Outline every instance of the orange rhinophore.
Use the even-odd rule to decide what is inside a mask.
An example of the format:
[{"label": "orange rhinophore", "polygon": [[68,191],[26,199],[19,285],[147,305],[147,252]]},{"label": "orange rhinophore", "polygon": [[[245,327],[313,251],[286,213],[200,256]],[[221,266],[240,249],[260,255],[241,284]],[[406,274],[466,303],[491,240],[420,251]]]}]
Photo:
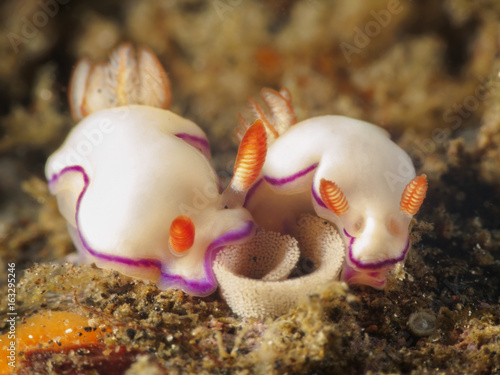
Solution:
[{"label": "orange rhinophore", "polygon": [[347,200],[341,189],[333,182],[329,181],[325,179],[321,179],[320,186],[320,194],[322,199],[328,208],[337,215],[341,215],[347,211],[349,207]]},{"label": "orange rhinophore", "polygon": [[235,165],[233,178],[230,185],[237,191],[247,191],[259,175],[262,167],[265,161],[267,150],[267,141],[266,130],[262,121],[257,119],[252,126],[247,130],[241,142]]},{"label": "orange rhinophore", "polygon": [[186,216],[182,215],[175,218],[172,223],[170,227],[170,243],[173,250],[179,253],[183,253],[191,248],[194,242],[195,233],[195,229],[194,224],[190,218]]},{"label": "orange rhinophore", "polygon": [[425,174],[415,177],[406,187],[402,195],[400,206],[401,211],[408,214],[412,216],[416,214],[421,206],[425,198],[428,185],[427,178]]}]

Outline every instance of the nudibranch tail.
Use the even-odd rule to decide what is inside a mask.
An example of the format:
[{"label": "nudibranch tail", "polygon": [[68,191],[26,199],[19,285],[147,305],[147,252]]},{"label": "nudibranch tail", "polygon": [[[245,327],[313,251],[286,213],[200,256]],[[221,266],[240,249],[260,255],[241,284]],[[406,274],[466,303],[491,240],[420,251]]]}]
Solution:
[{"label": "nudibranch tail", "polygon": [[342,191],[338,186],[338,185],[331,181],[323,179],[321,179],[320,186],[320,194],[322,199],[328,208],[330,210],[336,214],[340,216],[348,210],[349,206],[346,198]]},{"label": "nudibranch tail", "polygon": [[260,174],[263,165],[265,161],[267,150],[267,141],[266,130],[262,121],[257,119],[252,126],[247,130],[241,142],[235,164],[233,177],[230,184],[235,190],[243,191],[247,191],[255,181]]},{"label": "nudibranch tail", "polygon": [[402,195],[401,199],[400,208],[402,212],[412,216],[416,214],[421,206],[426,196],[426,192],[428,187],[427,177],[424,173],[423,175],[415,177],[406,187]]},{"label": "nudibranch tail", "polygon": [[194,242],[195,232],[195,228],[194,224],[190,218],[186,216],[182,215],[175,218],[172,222],[170,229],[170,244],[173,250],[178,253],[182,253],[190,249]]},{"label": "nudibranch tail", "polygon": [[166,73],[155,54],[147,48],[139,48],[137,58],[132,46],[128,43],[124,43],[112,52],[107,63],[92,63],[87,59],[80,60],[72,74],[68,92],[68,97],[73,118],[78,121],[94,112],[104,109],[121,106],[136,104],[141,104],[161,108],[167,108],[171,102],[170,83]]}]

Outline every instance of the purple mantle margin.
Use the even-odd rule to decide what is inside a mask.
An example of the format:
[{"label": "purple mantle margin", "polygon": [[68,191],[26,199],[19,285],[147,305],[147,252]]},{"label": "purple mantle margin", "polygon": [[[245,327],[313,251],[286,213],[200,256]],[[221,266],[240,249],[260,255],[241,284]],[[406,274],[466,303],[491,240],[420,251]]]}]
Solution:
[{"label": "purple mantle margin", "polygon": [[[294,181],[299,178],[302,177],[317,168],[318,163],[316,163],[292,175],[286,177],[280,178],[276,178],[265,175],[256,182],[252,186],[247,193],[245,200],[244,207],[246,207],[251,198],[260,186],[264,180],[270,184],[276,186],[281,186]],[[325,203],[321,202],[323,205]],[[314,196],[314,190],[313,193]]]},{"label": "purple mantle margin", "polygon": [[307,174],[317,168],[318,164],[319,163],[316,163],[292,175],[285,177],[280,178],[276,178],[268,176],[263,177],[266,181],[272,185],[279,186],[281,186],[294,181],[299,178]]},{"label": "purple mantle margin", "polygon": [[218,283],[212,269],[213,263],[217,254],[223,247],[237,242],[251,235],[254,230],[254,223],[251,221],[247,221],[244,226],[240,229],[228,232],[214,240],[208,247],[205,254],[204,263],[204,268],[207,279],[200,281],[186,279],[180,276],[162,272],[160,284],[176,286],[181,288],[184,290],[194,290],[198,295],[205,296],[211,294],[217,287]]},{"label": "purple mantle margin", "polygon": [[208,155],[210,155],[210,145],[208,140],[202,137],[191,135],[187,133],[179,133],[175,134],[175,136],[183,140],[187,143],[193,146],[193,147],[201,149],[202,153]]},{"label": "purple mantle margin", "polygon": [[168,287],[177,287],[182,289],[188,293],[192,292],[201,296],[210,294],[216,289],[218,285],[212,270],[212,266],[218,251],[227,245],[236,242],[249,236],[254,232],[254,223],[251,221],[246,221],[242,228],[228,232],[217,238],[208,246],[204,260],[204,269],[207,277],[202,281],[186,279],[178,275],[173,275],[166,272],[162,272],[162,264],[160,260],[145,258],[130,258],[113,255],[104,254],[90,247],[81,232],[78,223],[78,215],[81,201],[90,183],[90,179],[82,166],[74,165],[62,169],[59,173],[52,175],[48,182],[49,185],[56,183],[60,177],[69,172],[76,172],[81,173],[84,181],[84,186],[77,199],[75,219],[78,234],[85,250],[95,257],[107,261],[119,263],[128,266],[149,268],[153,268],[161,272],[161,278],[160,283]]},{"label": "purple mantle margin", "polygon": [[352,253],[352,247],[357,237],[352,236],[343,228],[344,235],[349,239],[348,252],[349,259],[357,268],[371,270],[376,269],[380,269],[392,265],[404,260],[409,249],[410,245],[410,237],[408,236],[405,247],[402,253],[399,257],[385,260],[382,261],[366,263],[355,259]]}]

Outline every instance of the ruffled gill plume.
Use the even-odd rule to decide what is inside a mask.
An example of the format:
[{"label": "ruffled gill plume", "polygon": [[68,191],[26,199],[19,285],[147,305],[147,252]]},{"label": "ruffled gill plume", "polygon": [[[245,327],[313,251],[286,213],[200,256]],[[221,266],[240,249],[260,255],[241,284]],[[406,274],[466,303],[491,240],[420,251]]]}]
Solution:
[{"label": "ruffled gill plume", "polygon": [[130,43],[123,43],[111,53],[108,63],[93,63],[89,60],[84,58],[79,61],[72,74],[68,92],[68,97],[73,118],[78,121],[92,113],[104,109],[135,104],[140,104],[164,109],[169,107],[171,100],[170,82],[166,73],[155,54],[150,50],[144,47],[139,47],[136,54]]},{"label": "ruffled gill plume", "polygon": [[406,187],[402,195],[400,206],[401,211],[411,216],[415,215],[418,211],[422,204],[426,196],[426,192],[428,187],[427,177],[424,173],[423,175],[415,177]]},{"label": "ruffled gill plume", "polygon": [[[270,231],[259,230],[252,240],[246,243],[227,247],[220,251],[216,258],[213,268],[223,296],[233,311],[240,316],[260,318],[279,316],[298,305],[301,299],[318,292],[319,288],[337,279],[344,259],[344,244],[334,227],[322,219],[312,215],[304,215],[299,218],[293,232],[295,238]],[[308,265],[310,269],[304,271],[301,262]],[[293,278],[289,278],[293,272]]]},{"label": "ruffled gill plume", "polygon": [[269,145],[289,128],[296,123],[296,117],[291,102],[291,95],[288,89],[282,88],[279,92],[268,88],[263,88],[259,94],[264,104],[263,106],[249,96],[248,101],[248,108],[252,116],[252,121],[247,121],[240,113],[239,118],[239,124],[234,133],[235,139],[239,142],[242,140],[243,136],[254,120],[258,119],[262,121],[266,129]]}]

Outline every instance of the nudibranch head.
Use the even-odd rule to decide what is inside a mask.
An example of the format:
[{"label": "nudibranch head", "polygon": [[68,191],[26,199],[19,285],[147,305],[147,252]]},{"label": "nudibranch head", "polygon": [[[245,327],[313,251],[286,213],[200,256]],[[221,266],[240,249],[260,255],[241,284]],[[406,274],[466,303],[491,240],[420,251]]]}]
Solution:
[{"label": "nudibranch head", "polygon": [[[258,123],[248,129],[246,146],[240,148],[238,158],[245,161],[235,167],[235,176],[225,192],[220,193],[218,177],[209,161],[210,152],[206,135],[196,124],[165,109],[135,103],[136,98],[149,98],[150,104],[159,103],[163,106],[164,101],[155,101],[160,94],[136,96],[129,93],[144,90],[140,69],[141,63],[130,62],[129,45],[124,45],[113,56],[117,58],[119,69],[110,69],[108,73],[119,75],[112,80],[114,89],[103,109],[75,103],[96,103],[94,95],[102,95],[98,82],[84,85],[85,89],[82,95],[81,84],[72,84],[75,91],[69,94],[76,100],[73,107],[83,119],[76,125],[60,148],[49,157],[45,170],[51,192],[56,196],[59,208],[68,223],[68,229],[83,261],[94,262],[100,267],[114,269],[131,276],[153,281],[163,288],[179,288],[193,295],[208,295],[218,287],[212,269],[212,264],[218,251],[227,245],[240,243],[253,235],[255,227],[251,214],[242,205],[246,191],[260,172],[266,150],[266,135],[262,125]],[[143,56],[141,61],[155,61],[151,56]],[[126,106],[112,107],[125,101]],[[148,87],[148,92],[156,92],[154,88]],[[132,73],[127,71],[132,66]]]},{"label": "nudibranch head", "polygon": [[[315,209],[319,215],[335,223],[344,236],[346,248],[346,264],[342,278],[352,284],[364,284],[379,288],[384,287],[387,273],[395,264],[404,260],[410,247],[409,226],[412,216],[416,214],[423,202],[427,187],[426,175],[415,177],[415,171],[408,155],[373,125],[350,119],[332,118],[331,127],[341,128],[337,134],[350,144],[349,148],[337,148],[338,152],[349,153],[349,158],[341,162],[339,155],[333,155],[333,151],[323,154],[313,184],[313,194],[317,199]],[[338,163],[336,168],[326,168],[327,163]],[[350,133],[357,133],[356,138],[350,138]],[[346,125],[349,129],[341,130]]]},{"label": "nudibranch head", "polygon": [[[427,186],[427,180],[425,174],[412,179],[406,186],[401,196],[398,212],[388,201],[381,206],[374,204],[367,204],[362,212],[354,206],[351,213],[348,208],[340,212],[335,210],[331,203],[327,203],[330,198],[320,187],[321,197],[326,206],[338,217],[330,219],[342,227],[346,244],[347,253],[346,266],[343,273],[344,280],[354,284],[363,284],[370,285],[376,288],[382,288],[385,284],[386,274],[395,264],[404,260],[409,249],[410,244],[409,235],[409,226],[412,216],[417,213],[425,197]],[[348,207],[347,200],[340,190],[336,196],[343,195],[344,201],[341,207]],[[321,180],[321,186],[335,183],[325,180]]]},{"label": "nudibranch head", "polygon": [[[346,247],[346,263],[342,278],[350,283],[359,283],[381,288],[385,285],[387,272],[404,259],[410,246],[409,235],[409,226],[412,216],[416,214],[425,197],[427,186],[426,175],[417,177],[411,160],[404,150],[391,141],[387,132],[381,128],[365,122],[341,116],[325,116],[313,118],[294,124],[294,117],[287,114],[291,110],[289,93],[283,89],[279,92],[263,91],[262,98],[270,111],[266,111],[254,101],[249,102],[253,113],[265,123],[271,141],[261,179],[251,188],[245,205],[252,213],[258,225],[266,229],[286,233],[300,214],[313,212],[335,224],[343,236]],[[277,119],[285,119],[285,127],[276,125]],[[243,120],[241,129],[245,129],[249,126]]]}]

